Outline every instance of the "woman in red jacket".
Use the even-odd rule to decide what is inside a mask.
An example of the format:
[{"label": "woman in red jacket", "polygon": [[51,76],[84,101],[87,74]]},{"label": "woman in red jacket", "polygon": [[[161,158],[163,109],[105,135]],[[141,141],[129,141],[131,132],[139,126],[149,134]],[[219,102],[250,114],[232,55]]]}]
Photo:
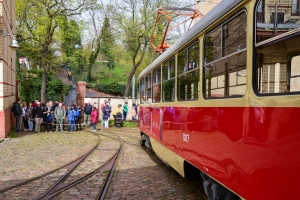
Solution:
[{"label": "woman in red jacket", "polygon": [[98,111],[95,106],[94,108],[93,106],[93,109],[91,113],[91,121],[93,125],[93,131],[94,131],[98,130],[96,128],[96,126],[98,122]]}]

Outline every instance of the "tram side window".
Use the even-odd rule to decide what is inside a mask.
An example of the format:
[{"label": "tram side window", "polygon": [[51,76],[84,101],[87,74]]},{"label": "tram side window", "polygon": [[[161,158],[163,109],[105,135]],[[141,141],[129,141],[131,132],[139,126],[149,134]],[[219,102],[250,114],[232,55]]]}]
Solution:
[{"label": "tram side window", "polygon": [[163,93],[162,98],[163,102],[172,102],[174,101],[175,87],[175,58],[173,58],[167,62],[166,61],[163,65],[162,75],[163,79],[162,87]]},{"label": "tram side window", "polygon": [[[299,1],[289,0],[282,2],[275,0],[272,4],[267,1],[261,0],[257,2],[256,11],[256,30],[255,59],[256,79],[254,88],[258,94],[291,94],[300,92],[300,49],[299,51],[300,41],[299,30],[300,26],[299,5]],[[291,6],[288,10],[286,5]],[[275,18],[277,21],[275,24]]]},{"label": "tram side window", "polygon": [[[179,56],[178,57],[178,84],[177,96],[179,101],[193,100],[197,100],[198,99],[199,87],[199,43],[197,42],[190,47],[183,51],[178,54],[181,55],[186,55],[187,59],[185,57]],[[183,64],[184,62],[184,67],[181,71],[179,65]]]},{"label": "tram side window", "polygon": [[140,103],[143,104],[145,103],[145,89],[144,80],[144,76],[140,81],[139,88],[140,93],[139,91],[140,94]]},{"label": "tram side window", "polygon": [[151,74],[147,74],[149,75],[146,75],[145,79],[146,95],[146,102],[144,103],[150,103],[152,102],[151,97]]},{"label": "tram side window", "polygon": [[256,48],[256,89],[259,94],[270,94],[283,93],[300,92],[300,51],[298,47],[300,46],[300,36],[297,36],[290,38],[283,41],[281,40],[274,44],[274,40],[272,45],[261,45]]},{"label": "tram side window", "polygon": [[243,96],[246,89],[246,35],[247,19],[246,12],[243,11],[238,14],[222,25],[206,35],[204,39],[204,70],[205,98],[213,98],[236,97]]},{"label": "tram side window", "polygon": [[153,85],[152,89],[153,95],[152,95],[153,97],[152,101],[153,103],[160,102],[161,90],[161,67],[157,67],[159,68],[154,69],[152,73],[152,79]]}]

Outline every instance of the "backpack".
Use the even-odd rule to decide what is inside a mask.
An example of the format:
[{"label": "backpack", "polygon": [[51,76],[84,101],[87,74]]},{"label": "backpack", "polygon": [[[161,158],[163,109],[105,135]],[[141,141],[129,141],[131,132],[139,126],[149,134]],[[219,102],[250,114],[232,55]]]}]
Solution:
[{"label": "backpack", "polygon": [[51,115],[50,113],[47,117],[47,121],[52,121],[53,119],[52,113]]}]

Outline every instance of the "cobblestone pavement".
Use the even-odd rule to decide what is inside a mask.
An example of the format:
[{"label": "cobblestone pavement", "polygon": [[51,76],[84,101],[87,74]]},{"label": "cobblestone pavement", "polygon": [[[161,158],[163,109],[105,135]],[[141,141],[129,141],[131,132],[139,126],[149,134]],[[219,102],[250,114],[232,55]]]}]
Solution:
[{"label": "cobblestone pavement", "polygon": [[145,148],[140,146],[140,135],[138,129],[127,129],[123,128],[121,129],[111,129],[110,131],[118,133],[126,142],[124,147],[122,156],[116,169],[106,197],[107,200],[131,200],[144,199],[163,200],[167,199],[172,200],[176,199],[177,200],[197,199],[202,200],[206,199],[204,194],[201,190],[201,184],[196,181],[186,181],[174,170],[170,167],[168,167],[156,156],[154,152]]},{"label": "cobblestone pavement", "polygon": [[44,133],[34,134],[22,133],[18,135],[19,137],[0,143],[0,190],[4,188],[40,175],[59,167],[75,159],[85,153],[95,145],[97,141],[97,137],[88,132],[53,132],[51,133]]},{"label": "cobblestone pavement", "polygon": [[[125,143],[122,154],[108,190],[106,198],[111,200],[118,199],[132,199],[136,200],[143,199],[205,199],[201,189],[201,183],[190,181],[186,181],[174,170],[166,165],[155,156],[154,152],[145,148],[140,145],[140,135],[137,128],[111,128],[103,131],[104,132],[96,131],[100,136],[101,142],[99,147],[81,166],[76,169],[65,183],[71,182],[86,174],[102,164],[114,154],[120,143],[117,139],[116,135],[120,136],[124,139]],[[0,143],[0,189],[7,186],[15,183],[38,175],[38,173],[49,171],[68,163],[89,150],[97,141],[97,137],[87,132],[74,132],[72,133],[53,133],[31,134]],[[0,199],[28,199],[42,193],[66,171],[62,169],[55,173],[18,188],[0,194]],[[96,174],[88,179],[69,189],[61,193],[52,199],[95,199],[102,185],[106,175],[102,172]]]}]

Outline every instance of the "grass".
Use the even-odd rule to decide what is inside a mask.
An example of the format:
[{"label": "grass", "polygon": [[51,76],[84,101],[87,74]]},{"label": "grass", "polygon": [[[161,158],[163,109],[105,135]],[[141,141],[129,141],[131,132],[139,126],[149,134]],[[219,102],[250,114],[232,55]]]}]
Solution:
[{"label": "grass", "polygon": [[8,134],[7,137],[12,138],[17,138],[18,136],[18,135],[15,131],[15,127],[13,127]]},{"label": "grass", "polygon": [[[128,121],[122,121],[122,127],[134,128],[138,127],[138,121],[132,121],[126,120]],[[112,127],[114,126],[114,120],[110,120],[109,122],[109,126]],[[99,120],[100,125],[101,124],[101,120]]]}]

